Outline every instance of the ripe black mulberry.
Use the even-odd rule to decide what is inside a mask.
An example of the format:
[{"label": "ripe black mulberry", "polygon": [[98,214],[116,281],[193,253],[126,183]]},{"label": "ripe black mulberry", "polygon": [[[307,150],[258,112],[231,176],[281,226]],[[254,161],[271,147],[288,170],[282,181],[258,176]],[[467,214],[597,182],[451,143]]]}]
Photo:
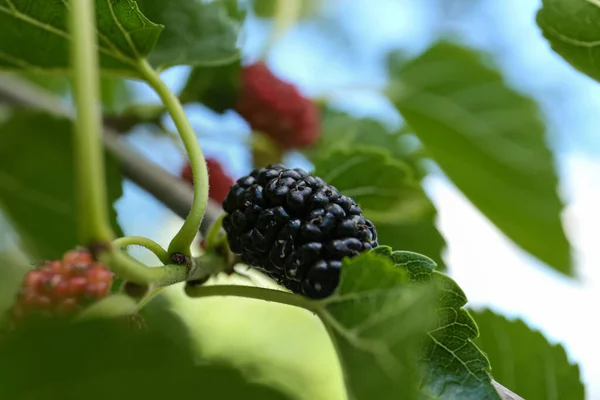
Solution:
[{"label": "ripe black mulberry", "polygon": [[241,178],[231,188],[223,204],[226,214],[223,223],[232,252],[241,255],[242,261],[262,271],[292,291],[313,298],[323,298],[332,294],[338,285],[343,257],[352,257],[377,246],[377,234],[373,223],[362,216],[362,210],[353,199],[340,194],[336,188],[325,183],[321,178],[310,175],[302,169],[289,169],[279,163],[255,170],[249,175]]}]

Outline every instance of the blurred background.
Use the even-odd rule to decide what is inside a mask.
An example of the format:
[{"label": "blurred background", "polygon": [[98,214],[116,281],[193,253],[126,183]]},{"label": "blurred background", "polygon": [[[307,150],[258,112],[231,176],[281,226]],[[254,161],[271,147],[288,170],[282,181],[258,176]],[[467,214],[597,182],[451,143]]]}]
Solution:
[{"label": "blurred background", "polygon": [[[509,317],[518,317],[556,343],[564,345],[571,360],[579,363],[589,399],[600,399],[600,350],[596,336],[600,298],[600,248],[596,242],[600,236],[600,139],[596,118],[600,103],[600,85],[572,67],[551,50],[535,22],[535,14],[541,5],[541,0],[329,0],[305,2],[305,15],[269,49],[267,63],[277,75],[298,85],[310,97],[326,97],[332,105],[357,117],[371,117],[396,130],[403,124],[399,113],[380,92],[387,80],[386,54],[398,48],[407,59],[416,56],[442,37],[490,53],[489,62],[498,68],[512,87],[536,100],[543,112],[560,179],[559,195],[567,205],[562,218],[575,255],[576,277],[571,280],[555,272],[513,244],[464,197],[434,164],[430,164],[423,186],[438,211],[436,224],[448,244],[443,257],[449,273],[468,295],[470,309],[490,308]],[[175,310],[195,332],[198,351],[205,357],[233,361],[256,379],[282,385],[308,399],[333,399],[342,393],[339,364],[318,319],[302,310],[244,299],[189,300],[177,286],[165,292]],[[245,121],[231,110],[220,115],[198,104],[185,107],[207,156],[219,160],[231,176],[238,177],[250,171],[253,159],[244,141],[251,132]],[[129,180],[116,207],[125,235],[146,235],[166,246],[182,220]],[[139,126],[125,138],[132,146],[175,175],[179,175],[186,161],[172,140],[151,127]],[[273,29],[272,20],[249,14],[240,37],[244,64],[259,59]],[[177,66],[162,74],[171,89],[181,90],[191,69]],[[143,103],[158,102],[157,96],[144,83],[130,82],[129,86],[136,100]],[[310,168],[310,164],[302,155],[290,153],[285,161],[290,165]],[[273,340],[274,334],[286,340]]]}]

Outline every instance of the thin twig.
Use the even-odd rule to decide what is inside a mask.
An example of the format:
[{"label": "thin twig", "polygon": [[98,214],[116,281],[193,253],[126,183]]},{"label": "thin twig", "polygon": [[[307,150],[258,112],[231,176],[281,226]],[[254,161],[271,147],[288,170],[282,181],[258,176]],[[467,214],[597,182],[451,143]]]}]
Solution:
[{"label": "thin twig", "polygon": [[[120,161],[123,174],[159,200],[181,218],[185,218],[189,210],[193,196],[192,190],[188,184],[178,179],[136,152],[120,139],[119,134],[105,125],[103,133],[105,148]],[[73,118],[74,114],[72,109],[68,108],[60,99],[44,90],[39,88],[32,84],[10,75],[0,75],[0,104],[4,103],[12,105],[42,110],[56,115]],[[209,200],[205,216],[199,231],[204,235],[208,232],[210,225],[218,218],[222,211],[218,204]],[[492,381],[502,400],[525,400],[495,381]]]},{"label": "thin twig", "polygon": [[[104,146],[119,162],[124,175],[156,198],[181,218],[185,218],[189,212],[193,196],[192,188],[186,183],[169,173],[134,150],[122,140],[119,134],[111,128],[105,126],[103,132]],[[41,110],[56,115],[70,118],[74,118],[74,111],[58,98],[44,90],[30,83],[11,75],[1,75],[0,80],[0,102],[23,107]],[[199,231],[205,235],[212,224],[222,212],[220,206],[215,202],[210,200]]]}]

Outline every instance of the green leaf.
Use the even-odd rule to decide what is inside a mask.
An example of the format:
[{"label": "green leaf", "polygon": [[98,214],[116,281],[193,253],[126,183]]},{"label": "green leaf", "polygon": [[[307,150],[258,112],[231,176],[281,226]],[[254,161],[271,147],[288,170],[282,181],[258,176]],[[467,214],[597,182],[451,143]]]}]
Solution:
[{"label": "green leaf", "polygon": [[[74,170],[71,133],[72,125],[69,120],[35,112],[19,111],[0,125],[0,204],[13,226],[20,234],[31,254],[40,259],[55,259],[61,257],[63,253],[77,245]],[[122,194],[122,178],[118,166],[112,158],[107,158],[107,187],[110,204],[114,203]],[[116,230],[120,232],[116,220],[116,213],[113,208],[111,212],[111,219]]]},{"label": "green leaf", "polygon": [[407,165],[390,157],[386,151],[374,148],[354,148],[345,150],[336,150],[324,155],[315,161],[315,174],[330,184],[334,186],[343,194],[353,198],[364,210],[371,210],[379,212],[385,212],[397,205],[399,196],[409,187],[414,191],[420,191],[418,185],[411,181],[412,176]]},{"label": "green leaf", "polygon": [[[202,301],[186,296],[180,286],[176,285],[165,289],[162,293],[170,300],[172,309],[182,318],[189,330],[197,350],[195,354],[214,360],[221,360],[238,366],[248,372],[248,378],[257,382],[264,382],[280,388],[297,400],[347,400],[338,358],[320,320],[313,313],[298,307],[292,307],[278,303],[231,296],[224,297],[216,296]],[[223,274],[215,279],[214,284],[228,284],[247,285],[248,281],[236,274],[229,276]],[[252,269],[245,271],[257,285],[276,289],[276,283],[266,280],[261,273]],[[162,327],[167,325],[161,321],[156,321]]]},{"label": "green leaf", "polygon": [[234,62],[223,66],[197,67],[193,68],[183,89],[179,96],[180,101],[184,103],[199,102],[218,113],[222,113],[227,110],[235,108],[240,81],[241,62],[238,60]]},{"label": "green leaf", "polygon": [[404,65],[389,65],[393,81],[387,94],[435,160],[447,175],[481,212],[519,246],[562,273],[571,275],[573,270],[569,243],[563,230],[560,217],[564,205],[556,193],[558,181],[554,168],[553,156],[546,144],[545,128],[541,120],[537,106],[530,98],[525,97],[508,87],[499,73],[485,65],[478,53],[449,43],[441,42],[433,46],[420,56]]},{"label": "green leaf", "polygon": [[393,251],[388,247],[380,246],[374,251],[388,257],[393,261],[396,267],[407,271],[411,282],[419,284],[433,282],[441,291],[437,311],[437,323],[428,333],[428,339],[421,353],[421,358],[424,374],[420,389],[429,398],[454,399],[467,400],[500,399],[492,383],[489,361],[473,341],[478,335],[477,325],[469,314],[463,307],[468,301],[461,288],[449,277],[435,270],[436,264],[427,257],[413,252]]},{"label": "green leaf", "polygon": [[227,4],[222,0],[218,0],[210,2],[194,0],[138,0],[139,7],[146,16],[157,23],[163,24],[165,28],[149,58],[152,65],[159,67],[178,65],[195,65],[205,66],[226,64],[241,57],[237,45],[237,37],[240,29],[239,22],[229,16]]},{"label": "green leaf", "polygon": [[376,225],[379,237],[379,243],[402,249],[425,253],[441,262],[445,241],[435,226],[436,211],[433,205],[421,188],[411,177],[411,172],[405,162],[392,158],[386,149],[363,146],[359,147],[348,145],[322,154],[315,161],[315,174],[337,188],[342,194],[352,197],[363,208],[365,216]]},{"label": "green leaf", "polygon": [[588,75],[594,79],[600,81],[600,69],[597,64],[600,60],[600,2],[596,0],[542,0],[542,7],[537,14],[536,20],[544,35],[551,45],[552,49],[578,70]]},{"label": "green leaf", "polygon": [[532,329],[520,320],[510,320],[489,310],[471,311],[480,331],[480,336],[476,341],[477,345],[486,353],[491,362],[494,378],[508,388],[528,400],[546,400],[551,398],[557,400],[576,400],[585,398],[585,389],[580,380],[580,372],[578,366],[570,363],[563,347],[559,344],[552,345],[540,332]]},{"label": "green leaf", "polygon": [[212,398],[270,400],[283,400],[288,397],[275,390],[259,384],[248,382],[240,372],[224,364],[207,363],[195,358],[192,349],[173,340],[159,330],[138,331],[119,320],[107,320],[103,319],[73,324],[67,324],[49,321],[24,326],[0,342],[0,397],[8,399],[119,399],[181,399]]},{"label": "green leaf", "polygon": [[349,399],[418,399],[417,383],[416,350],[425,332],[435,319],[434,292],[430,286],[418,287],[409,284],[405,271],[396,267],[388,258],[374,253],[367,253],[351,259],[344,260],[340,284],[335,294],[319,304],[315,311],[323,321],[337,350],[344,374]]},{"label": "green leaf", "polygon": [[[35,0],[0,0],[0,69],[65,73],[69,70],[70,61],[69,52],[70,35],[67,25],[68,0],[39,1]],[[100,63],[104,70],[115,74],[136,76],[136,61],[147,56],[153,49],[163,27],[148,20],[139,10],[135,0],[96,0],[96,8]]]},{"label": "green leaf", "polygon": [[324,106],[320,111],[321,119],[321,133],[319,140],[314,149],[309,149],[304,152],[311,160],[318,159],[320,153],[337,149],[347,149],[356,147],[360,145],[371,147],[378,147],[389,151],[392,156],[403,161],[408,161],[411,150],[404,140],[406,135],[396,131],[391,131],[384,126],[380,121],[370,118],[358,118],[344,112],[332,109]]}]

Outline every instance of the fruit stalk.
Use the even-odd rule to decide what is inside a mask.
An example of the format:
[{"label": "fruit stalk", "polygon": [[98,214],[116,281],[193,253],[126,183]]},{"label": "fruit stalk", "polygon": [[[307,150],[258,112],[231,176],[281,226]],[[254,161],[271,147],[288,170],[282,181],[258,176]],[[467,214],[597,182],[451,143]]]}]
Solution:
[{"label": "fruit stalk", "polygon": [[301,296],[279,290],[239,285],[220,285],[198,286],[191,286],[187,285],[185,289],[186,294],[194,298],[221,296],[233,296],[266,301],[304,308],[310,310],[316,310],[315,306],[316,302]]}]

